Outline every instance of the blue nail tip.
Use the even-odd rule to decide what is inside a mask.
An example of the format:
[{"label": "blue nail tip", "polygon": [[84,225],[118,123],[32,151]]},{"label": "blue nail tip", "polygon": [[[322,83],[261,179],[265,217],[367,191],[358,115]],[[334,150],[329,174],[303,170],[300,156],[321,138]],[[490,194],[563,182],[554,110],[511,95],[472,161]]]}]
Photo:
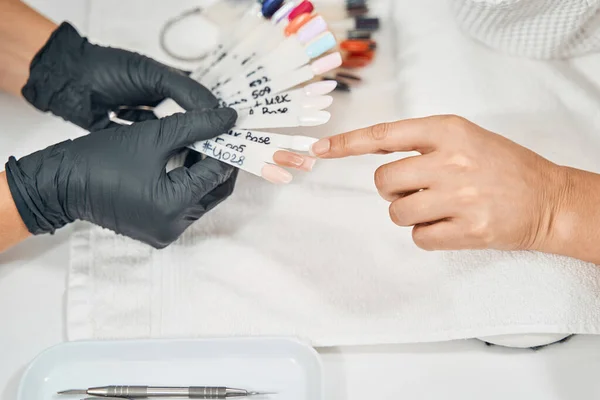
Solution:
[{"label": "blue nail tip", "polygon": [[283,3],[284,0],[266,0],[263,2],[262,9],[262,13],[265,18],[269,18],[272,17],[275,12],[280,8]]},{"label": "blue nail tip", "polygon": [[336,46],[336,40],[333,34],[329,32],[309,43],[306,49],[306,54],[311,58],[316,58],[330,50]]}]

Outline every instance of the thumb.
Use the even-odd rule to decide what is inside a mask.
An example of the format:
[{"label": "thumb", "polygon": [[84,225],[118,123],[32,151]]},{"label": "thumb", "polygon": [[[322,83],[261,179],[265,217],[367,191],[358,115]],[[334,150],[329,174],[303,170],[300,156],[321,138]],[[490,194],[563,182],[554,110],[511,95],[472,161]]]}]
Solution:
[{"label": "thumb", "polygon": [[219,108],[208,110],[196,110],[188,112],[184,114],[179,113],[160,120],[159,142],[162,148],[168,152],[171,152],[188,146],[196,142],[210,139],[227,132],[233,127],[237,118],[237,113],[234,109],[228,108]]},{"label": "thumb", "polygon": [[[183,197],[195,204],[199,202],[208,194],[212,192],[231,178],[234,173],[235,168],[211,158],[206,158],[189,167],[181,167],[169,172],[168,175],[170,179],[177,187],[177,189],[187,191],[188,195]],[[222,195],[228,196],[231,192]]]}]

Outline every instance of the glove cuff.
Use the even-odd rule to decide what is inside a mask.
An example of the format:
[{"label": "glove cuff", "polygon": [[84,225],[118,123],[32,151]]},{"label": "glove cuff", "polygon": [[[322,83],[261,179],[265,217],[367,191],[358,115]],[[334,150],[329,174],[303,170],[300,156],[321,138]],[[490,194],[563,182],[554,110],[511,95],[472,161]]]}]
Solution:
[{"label": "glove cuff", "polygon": [[[17,161],[12,155],[5,166],[5,170],[8,184],[14,202],[21,217],[29,232],[35,235],[51,233],[74,220],[67,216],[62,207],[59,185],[57,181],[49,178],[59,170],[62,159],[61,143],[47,149],[33,154]],[[50,182],[43,186],[42,182]],[[43,158],[44,165],[40,162]]]},{"label": "glove cuff", "polygon": [[41,233],[35,216],[27,202],[19,190],[19,186],[15,181],[13,177],[14,164],[16,162],[14,157],[10,157],[5,166],[6,176],[8,184],[13,200],[20,215],[29,232],[33,234],[37,234]]},{"label": "glove cuff", "polygon": [[81,127],[89,126],[89,111],[91,107],[91,98],[83,83],[82,76],[85,72],[83,66],[85,48],[90,45],[87,39],[80,36],[73,26],[64,21],[52,34],[46,43],[37,53],[30,64],[30,74],[27,82],[21,91],[25,99],[36,108],[44,112],[49,111],[56,115]]}]

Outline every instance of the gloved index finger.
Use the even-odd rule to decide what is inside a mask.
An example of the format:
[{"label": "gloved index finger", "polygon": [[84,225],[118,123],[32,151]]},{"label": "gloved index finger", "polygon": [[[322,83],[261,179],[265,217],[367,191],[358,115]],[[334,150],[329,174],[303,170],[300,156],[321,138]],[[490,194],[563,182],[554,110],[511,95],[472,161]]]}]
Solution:
[{"label": "gloved index finger", "polygon": [[156,90],[165,98],[170,98],[187,111],[195,109],[213,108],[217,107],[219,103],[217,99],[208,89],[198,82],[181,72],[165,66],[159,65],[164,68],[157,67],[158,71],[154,72],[157,74]]},{"label": "gloved index finger", "polygon": [[237,118],[237,113],[234,109],[228,108],[220,108],[208,110],[196,110],[188,112],[184,114],[179,113],[160,120],[159,143],[168,156],[174,151],[189,146],[196,142],[210,139],[227,132],[233,127]]}]

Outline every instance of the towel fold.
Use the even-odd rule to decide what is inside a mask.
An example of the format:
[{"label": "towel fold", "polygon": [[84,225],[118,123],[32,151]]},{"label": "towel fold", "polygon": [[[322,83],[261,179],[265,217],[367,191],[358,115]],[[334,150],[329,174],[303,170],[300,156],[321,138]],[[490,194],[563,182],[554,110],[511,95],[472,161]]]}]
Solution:
[{"label": "towel fold", "polygon": [[[288,187],[277,187],[243,173],[233,196],[196,224],[175,244],[160,252],[93,226],[80,224],[73,238],[68,291],[68,335],[70,339],[263,335],[291,335],[301,337],[318,346],[436,341],[496,335],[538,333],[600,333],[600,267],[568,258],[532,252],[463,251],[459,252],[424,252],[412,243],[410,230],[396,227],[388,218],[387,204],[378,197],[372,181],[373,171],[384,162],[406,156],[398,154],[319,162],[313,173],[298,176]],[[553,161],[600,172],[600,86],[587,71],[598,71],[599,55],[569,63],[545,63],[506,57],[479,46],[460,33],[449,9],[437,0],[375,2],[374,13],[386,18],[380,35],[376,65],[364,72],[365,83],[351,94],[336,95],[330,124],[302,133],[321,136],[387,120],[441,113],[458,113],[534,150]],[[103,16],[92,15],[91,29],[106,42],[113,39],[92,20]],[[129,31],[136,32],[135,20],[129,20]],[[119,7],[136,6],[134,0]],[[106,8],[117,0],[106,0]]]}]

